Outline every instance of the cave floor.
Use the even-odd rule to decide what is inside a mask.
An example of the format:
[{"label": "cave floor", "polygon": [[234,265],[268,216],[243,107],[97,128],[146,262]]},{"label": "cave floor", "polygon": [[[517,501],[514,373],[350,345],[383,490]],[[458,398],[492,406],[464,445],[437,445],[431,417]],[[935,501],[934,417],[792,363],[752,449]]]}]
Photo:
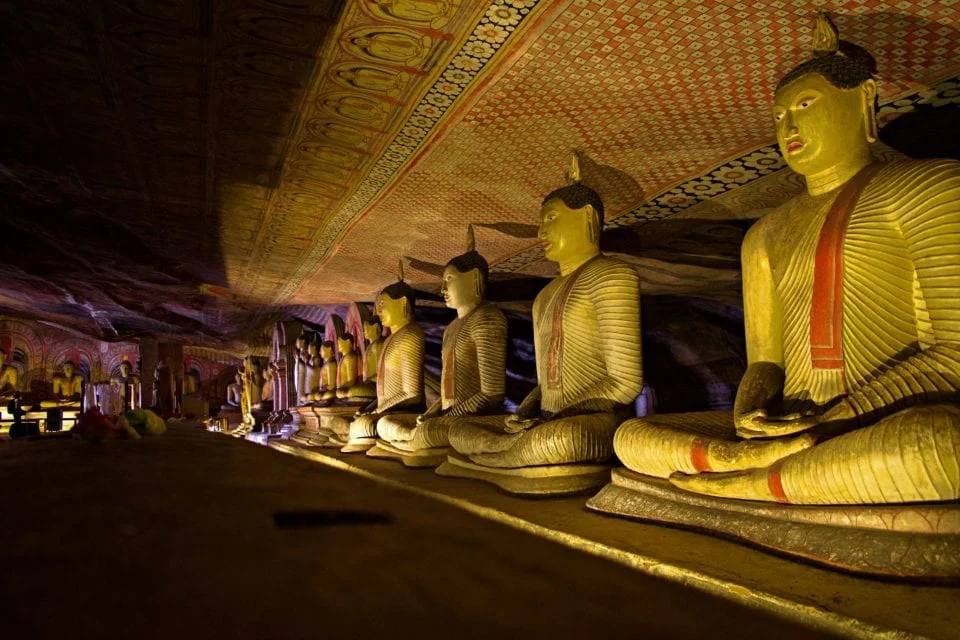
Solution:
[{"label": "cave floor", "polygon": [[[711,538],[601,517],[584,511],[582,497],[550,501],[515,500],[477,483],[436,478],[428,471],[408,471],[395,462],[350,458],[351,471],[317,462],[320,456],[299,457],[196,428],[174,427],[161,437],[94,443],[64,437],[0,442],[0,489],[3,525],[0,530],[0,638],[179,638],[458,637],[542,637],[813,638],[827,635],[772,612],[632,568],[527,531],[433,497],[427,491],[447,490],[492,507],[490,513],[526,512],[529,521],[576,532],[587,526],[630,544],[669,546],[700,558],[719,548]],[[945,610],[948,588],[887,586],[901,595],[901,628],[922,626],[919,616],[935,616],[927,635],[937,636],[950,612]],[[785,561],[723,543],[724,563],[734,575],[745,558],[754,558],[751,574],[766,573],[768,581],[792,581],[797,572],[784,571]],[[822,599],[844,601],[836,580],[825,580]],[[885,591],[878,584],[859,580],[864,598]],[[398,487],[389,481],[401,477],[422,492]],[[784,586],[804,592],[809,583]],[[889,597],[876,606],[891,606]]]},{"label": "cave floor", "polygon": [[533,528],[534,533],[638,569],[643,573],[697,588],[747,606],[760,609],[848,637],[905,637],[960,638],[960,585],[951,586],[902,583],[861,577],[799,562],[707,534],[601,515],[584,508],[588,496],[533,500],[513,497],[484,482],[436,476],[430,469],[410,469],[395,461],[370,458],[361,454],[343,454],[334,449],[302,446],[293,441],[271,439],[271,444],[282,450],[391,485],[403,487],[519,528]]}]

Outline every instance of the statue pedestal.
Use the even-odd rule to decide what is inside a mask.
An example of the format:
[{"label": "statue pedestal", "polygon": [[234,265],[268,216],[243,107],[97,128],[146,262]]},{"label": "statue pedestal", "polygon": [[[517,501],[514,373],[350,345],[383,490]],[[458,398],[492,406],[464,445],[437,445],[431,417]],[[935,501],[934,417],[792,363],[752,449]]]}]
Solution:
[{"label": "statue pedestal", "polygon": [[218,417],[226,419],[227,423],[227,431],[232,431],[239,427],[243,421],[243,416],[239,407],[237,407],[230,405],[223,405]]},{"label": "statue pedestal", "polygon": [[326,438],[320,446],[340,449],[346,445],[349,439],[349,427],[357,411],[363,405],[355,404],[346,404],[315,408],[320,421],[320,434]]},{"label": "statue pedestal", "polygon": [[516,468],[501,468],[481,466],[456,453],[450,453],[445,461],[435,470],[438,475],[482,480],[496,485],[507,492],[519,496],[538,497],[571,495],[593,491],[607,483],[610,477],[610,469],[609,465],[593,464],[569,464],[536,466]]},{"label": "statue pedestal", "polygon": [[589,509],[629,518],[684,527],[742,540],[757,546],[856,573],[899,578],[960,578],[960,503],[900,505],[794,506],[775,503],[717,498],[684,491],[663,480],[646,476],[621,468],[613,471],[611,483],[587,503]]},{"label": "statue pedestal", "polygon": [[406,451],[398,448],[386,441],[378,439],[377,444],[366,452],[366,456],[374,458],[392,459],[403,463],[406,467],[417,468],[434,468],[444,463],[452,451],[452,447],[443,447],[427,448],[414,451]]}]

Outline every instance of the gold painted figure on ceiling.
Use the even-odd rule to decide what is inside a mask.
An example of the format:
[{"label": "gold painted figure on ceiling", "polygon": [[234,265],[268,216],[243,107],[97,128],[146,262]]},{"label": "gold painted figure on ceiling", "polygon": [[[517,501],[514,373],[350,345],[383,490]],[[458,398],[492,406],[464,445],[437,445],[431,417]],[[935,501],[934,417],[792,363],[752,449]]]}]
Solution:
[{"label": "gold painted figure on ceiling", "polygon": [[475,249],[472,225],[468,230],[467,252],[450,260],[443,271],[441,291],[447,306],[457,310],[457,318],[444,330],[442,346],[441,397],[422,415],[397,413],[386,416],[378,422],[378,446],[368,452],[369,456],[398,458],[409,466],[436,466],[444,461],[449,450],[448,432],[452,425],[465,420],[502,425],[507,343],[507,324],[505,316],[496,306],[484,299],[489,271],[488,263]]},{"label": "gold painted figure on ceiling", "polygon": [[358,414],[349,427],[349,441],[342,452],[363,452],[376,444],[378,423],[388,414],[402,412],[421,412],[424,407],[424,390],[423,386],[424,370],[425,337],[421,327],[414,321],[415,291],[403,279],[403,270],[401,262],[397,282],[385,288],[380,294],[377,305],[377,312],[383,324],[390,330],[390,335],[384,341],[378,362],[377,387],[377,400]]},{"label": "gold painted figure on ceiling", "polygon": [[632,266],[600,253],[600,234],[603,227],[603,202],[597,193],[579,181],[579,164],[575,155],[570,177],[574,183],[550,193],[542,203],[539,236],[548,259],[559,264],[560,274],[539,293],[534,302],[533,316],[538,385],[511,416],[499,425],[459,422],[450,427],[449,440],[456,452],[438,470],[439,474],[473,477],[493,482],[510,492],[521,494],[558,494],[578,492],[601,485],[608,479],[614,431],[627,415],[642,387],[639,276]]},{"label": "gold painted figure on ceiling", "polygon": [[[749,367],[739,387],[733,413],[655,415],[626,422],[615,435],[616,455],[635,473],[666,479],[686,491],[727,498],[805,505],[857,505],[954,501],[960,498],[960,252],[960,163],[947,160],[899,161],[881,165],[872,158],[869,144],[877,139],[875,61],[867,51],[841,40],[827,16],[818,16],[815,57],[786,74],[776,90],[773,114],[779,146],[789,166],[806,178],[807,191],[763,217],[747,234],[742,249],[744,305]],[[731,533],[808,557],[861,570],[870,527],[859,529],[846,556],[839,535],[827,548],[806,542],[815,536],[799,536],[796,550],[786,541],[763,541],[764,532],[749,534],[747,526]],[[927,515],[919,518],[876,511],[870,517],[808,509],[800,512],[853,527],[862,519],[885,531],[923,520],[928,528],[958,520]],[[960,571],[960,553],[929,555],[916,565],[894,559],[908,555],[878,542],[877,558],[867,570],[897,573],[925,572],[952,554],[952,571]],[[605,505],[600,494],[595,508],[617,512],[617,505]]]}]

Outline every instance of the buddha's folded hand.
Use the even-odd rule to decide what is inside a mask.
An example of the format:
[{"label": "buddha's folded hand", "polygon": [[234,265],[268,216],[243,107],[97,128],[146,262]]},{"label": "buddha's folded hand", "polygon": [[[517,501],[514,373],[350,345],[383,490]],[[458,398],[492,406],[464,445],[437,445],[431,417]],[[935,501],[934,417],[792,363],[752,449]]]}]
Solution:
[{"label": "buddha's folded hand", "polygon": [[761,408],[757,410],[743,414],[736,419],[736,431],[739,436],[747,439],[777,437],[785,436],[806,431],[820,424],[821,420],[819,416],[795,413],[782,416],[768,416],[766,410]]}]

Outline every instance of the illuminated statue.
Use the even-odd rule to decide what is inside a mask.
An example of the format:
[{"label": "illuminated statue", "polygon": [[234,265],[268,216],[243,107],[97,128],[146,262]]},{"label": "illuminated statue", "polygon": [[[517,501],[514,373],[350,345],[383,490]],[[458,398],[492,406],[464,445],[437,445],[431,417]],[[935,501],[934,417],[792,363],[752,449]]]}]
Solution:
[{"label": "illuminated statue", "polygon": [[236,371],[234,378],[235,382],[227,386],[227,393],[226,404],[233,407],[240,407],[243,393],[243,373],[240,371]]},{"label": "illuminated statue", "polygon": [[467,252],[450,260],[444,269],[441,290],[447,306],[456,309],[458,317],[444,330],[442,350],[441,397],[423,415],[397,413],[384,416],[378,423],[379,445],[367,453],[372,456],[400,457],[408,466],[436,466],[445,460],[449,447],[448,432],[452,424],[468,419],[502,426],[507,338],[507,323],[503,313],[493,304],[484,300],[489,270],[487,262],[475,249],[472,226],[468,230]]},{"label": "illuminated statue", "polygon": [[16,367],[6,363],[7,354],[4,350],[0,349],[0,396],[5,397],[14,395],[18,391],[19,376],[19,372]]},{"label": "illuminated statue", "polygon": [[354,348],[352,334],[345,333],[337,339],[337,348],[340,356],[340,360],[337,371],[337,382],[336,397],[341,400],[348,400],[353,397],[352,393],[359,381],[359,357]]},{"label": "illuminated statue", "polygon": [[364,363],[364,380],[369,383],[373,383],[374,387],[376,383],[378,371],[380,354],[382,350],[384,340],[382,326],[379,317],[375,316],[369,320],[364,319],[363,324],[364,337],[366,344]]},{"label": "illuminated statue", "polygon": [[299,404],[300,395],[305,395],[306,371],[306,364],[307,356],[305,336],[301,335],[295,340],[294,363],[294,385],[295,395]]},{"label": "illuminated statue", "polygon": [[111,384],[118,389],[118,392],[121,399],[122,405],[125,410],[136,410],[141,408],[141,382],[139,376],[133,373],[133,368],[128,358],[124,356],[119,366],[120,370],[119,375],[111,379]]},{"label": "illuminated statue", "polygon": [[425,338],[422,330],[414,320],[415,292],[403,279],[403,270],[401,262],[398,274],[398,281],[384,289],[379,296],[377,312],[384,325],[390,330],[390,334],[384,342],[378,363],[377,390],[377,400],[358,414],[349,427],[349,443],[343,448],[344,452],[364,452],[376,443],[377,424],[386,414],[400,412],[418,412],[424,409],[423,373]]},{"label": "illuminated statue", "polygon": [[260,402],[271,402],[272,404],[274,390],[275,380],[273,368],[268,367],[263,372],[263,384],[261,388],[260,398]]},{"label": "illuminated statue", "polygon": [[69,399],[76,398],[82,395],[84,380],[81,374],[76,373],[75,366],[71,361],[65,361],[62,366],[62,373],[53,377],[53,395],[63,399]]},{"label": "illuminated statue", "polygon": [[321,347],[320,354],[323,363],[320,370],[320,379],[318,391],[311,396],[314,402],[328,403],[336,398],[337,378],[338,365],[334,349],[334,345],[332,341],[324,341]]},{"label": "illuminated statue", "polygon": [[[769,214],[750,230],[743,247],[744,294],[749,366],[739,389],[734,416],[726,414],[660,416],[628,422],[617,436],[617,452],[630,469],[666,478],[684,488],[720,496],[810,504],[904,502],[960,499],[960,409],[940,403],[957,399],[960,378],[960,246],[947,230],[960,223],[960,164],[949,161],[904,161],[883,165],[872,161],[868,144],[876,139],[874,61],[866,51],[839,40],[827,17],[819,20],[817,44],[825,42],[825,52],[786,75],[777,90],[774,108],[778,141],[789,166],[807,178],[807,191]],[[700,474],[706,471],[742,471],[733,475]]]},{"label": "illuminated statue", "polygon": [[579,163],[575,155],[570,177],[574,183],[550,193],[543,201],[539,237],[544,244],[546,258],[559,264],[560,274],[537,295],[533,307],[533,316],[538,385],[502,425],[456,422],[449,430],[449,441],[457,453],[438,469],[439,474],[474,477],[494,482],[508,491],[525,494],[554,494],[575,492],[602,485],[610,475],[606,463],[611,459],[613,434],[642,388],[639,300],[639,278],[634,267],[600,253],[599,240],[603,222],[603,203],[596,192],[579,182]]},{"label": "illuminated statue", "polygon": [[[662,478],[689,492],[746,500],[809,505],[855,505],[949,501],[960,499],[960,273],[960,163],[944,160],[874,162],[868,145],[877,139],[875,61],[864,49],[840,40],[831,20],[821,13],[817,25],[815,57],[788,73],[778,85],[773,110],[778,142],[789,166],[806,178],[807,191],[771,212],[750,229],[742,249],[748,368],[739,387],[733,414],[722,412],[649,416],[629,421],[617,432],[614,448],[626,467],[640,474]],[[767,541],[765,532],[784,529],[762,519],[730,533],[807,557],[870,572],[924,573],[952,554],[924,550],[935,536],[892,538],[911,522],[925,522],[923,533],[934,533],[952,519],[928,509],[920,517],[913,506],[862,516],[864,509],[780,509],[783,518],[821,518],[816,531],[836,527],[825,539],[795,523],[790,537]],[[619,512],[600,495],[595,508]],[[733,517],[719,516],[709,520],[714,529]],[[854,536],[837,535],[836,529],[858,528]],[[924,557],[916,565],[907,560],[913,551]],[[714,500],[717,510],[733,500]]]},{"label": "illuminated statue", "polygon": [[312,340],[307,343],[307,350],[304,365],[303,390],[301,394],[298,398],[299,404],[304,405],[311,403],[320,387],[321,376],[322,360],[318,353],[318,348],[316,342]]}]

